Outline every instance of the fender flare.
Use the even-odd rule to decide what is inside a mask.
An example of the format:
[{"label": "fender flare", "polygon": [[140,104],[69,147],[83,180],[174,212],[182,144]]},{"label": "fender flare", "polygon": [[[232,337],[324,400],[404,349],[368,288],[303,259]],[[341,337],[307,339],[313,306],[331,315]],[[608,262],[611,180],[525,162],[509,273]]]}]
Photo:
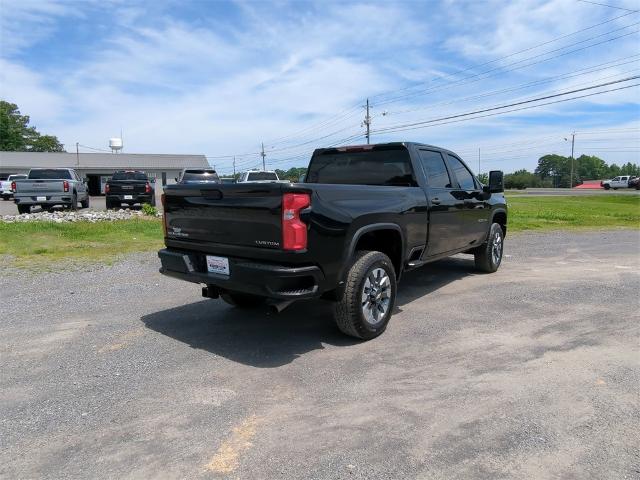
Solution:
[{"label": "fender flare", "polygon": [[399,280],[404,262],[405,244],[405,240],[403,232],[400,226],[395,223],[376,223],[372,224],[366,225],[355,231],[346,254],[343,258],[343,264],[340,270],[339,279],[340,284],[342,284],[347,267],[355,252],[356,245],[361,237],[365,234],[373,231],[384,230],[394,230],[399,233],[401,242],[401,252],[400,271],[396,272],[396,275]]}]

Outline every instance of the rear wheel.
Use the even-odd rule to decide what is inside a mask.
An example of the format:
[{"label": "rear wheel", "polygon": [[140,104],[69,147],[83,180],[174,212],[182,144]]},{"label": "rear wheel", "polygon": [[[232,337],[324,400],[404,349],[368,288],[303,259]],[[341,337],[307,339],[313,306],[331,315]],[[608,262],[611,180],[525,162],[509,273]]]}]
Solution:
[{"label": "rear wheel", "polygon": [[504,242],[504,233],[501,226],[497,223],[493,223],[490,230],[487,240],[484,244],[478,247],[474,254],[475,256],[475,265],[478,270],[489,273],[495,272],[499,268],[502,259]]},{"label": "rear wheel", "polygon": [[19,214],[21,214],[30,213],[31,207],[28,205],[17,205],[18,210]]},{"label": "rear wheel", "polygon": [[339,329],[347,335],[366,340],[374,338],[383,333],[389,322],[395,302],[396,294],[396,279],[395,270],[389,257],[383,253],[375,251],[360,251],[356,255],[347,275],[345,288],[342,298],[334,304],[334,318]]},{"label": "rear wheel", "polygon": [[77,194],[74,193],[72,199],[71,206],[70,204],[70,209],[75,211],[76,210],[78,209],[78,201]]},{"label": "rear wheel", "polygon": [[86,208],[85,209],[90,207],[90,199],[88,195],[87,195],[86,199],[83,201],[81,203],[82,208]]},{"label": "rear wheel", "polygon": [[221,293],[220,296],[227,304],[234,306],[238,308],[248,308],[255,307],[260,305],[264,302],[265,298],[260,296],[240,292],[230,291],[226,291],[228,292]]},{"label": "rear wheel", "polygon": [[610,185],[606,184],[605,183],[604,188],[605,190],[609,190],[611,188]]}]

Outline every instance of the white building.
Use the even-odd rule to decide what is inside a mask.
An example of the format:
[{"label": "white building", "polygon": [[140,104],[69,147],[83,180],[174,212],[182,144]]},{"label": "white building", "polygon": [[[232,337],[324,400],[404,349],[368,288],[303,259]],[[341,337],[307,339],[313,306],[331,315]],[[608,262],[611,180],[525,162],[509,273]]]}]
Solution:
[{"label": "white building", "polygon": [[104,193],[104,184],[116,170],[143,170],[150,178],[155,180],[157,188],[174,182],[184,168],[211,168],[204,155],[141,154],[82,153],[24,152],[12,152],[0,151],[0,172],[5,174],[26,173],[32,168],[62,167],[76,169],[81,177],[87,177],[91,195],[96,195]]}]

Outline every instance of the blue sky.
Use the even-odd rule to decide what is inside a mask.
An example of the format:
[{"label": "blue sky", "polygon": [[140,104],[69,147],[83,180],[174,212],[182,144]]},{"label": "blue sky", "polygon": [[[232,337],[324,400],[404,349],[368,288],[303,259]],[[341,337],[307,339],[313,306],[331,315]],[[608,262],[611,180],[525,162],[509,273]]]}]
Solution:
[{"label": "blue sky", "polygon": [[[618,10],[575,0],[359,2],[70,1],[0,0],[0,97],[18,104],[40,131],[57,135],[70,151],[76,144],[105,149],[109,138],[123,131],[126,152],[206,154],[221,172],[230,172],[234,154],[239,170],[260,164],[259,147],[264,140],[269,167],[305,166],[314,147],[364,142],[364,101],[371,98],[373,142],[411,140],[444,146],[462,154],[476,170],[479,147],[482,170],[534,168],[538,157],[551,152],[569,154],[571,145],[563,139],[576,130],[576,154],[595,154],[612,163],[640,162],[640,86],[505,114],[437,125],[422,124],[416,129],[394,132],[393,128],[619,80],[640,74],[640,13],[627,11],[640,8],[638,0],[611,0]],[[586,90],[573,96],[633,85],[637,80]]]}]

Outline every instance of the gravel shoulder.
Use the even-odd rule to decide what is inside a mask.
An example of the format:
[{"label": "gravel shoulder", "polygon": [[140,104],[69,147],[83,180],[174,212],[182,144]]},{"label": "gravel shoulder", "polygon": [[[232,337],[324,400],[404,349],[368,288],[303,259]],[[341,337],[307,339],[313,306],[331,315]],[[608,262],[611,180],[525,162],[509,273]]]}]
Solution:
[{"label": "gravel shoulder", "polygon": [[639,436],[640,360],[638,315],[640,283],[640,231],[621,230],[608,232],[557,232],[508,236],[503,267],[494,275],[474,273],[471,256],[458,256],[409,273],[400,284],[397,311],[386,333],[373,341],[361,343],[340,334],[331,319],[327,302],[299,302],[275,317],[262,310],[238,312],[220,301],[201,299],[198,287],[160,276],[155,253],[136,254],[110,267],[89,267],[82,271],[36,274],[17,270],[0,278],[3,306],[0,341],[3,374],[0,378],[0,478],[358,478],[367,479],[388,478],[640,478]]}]

